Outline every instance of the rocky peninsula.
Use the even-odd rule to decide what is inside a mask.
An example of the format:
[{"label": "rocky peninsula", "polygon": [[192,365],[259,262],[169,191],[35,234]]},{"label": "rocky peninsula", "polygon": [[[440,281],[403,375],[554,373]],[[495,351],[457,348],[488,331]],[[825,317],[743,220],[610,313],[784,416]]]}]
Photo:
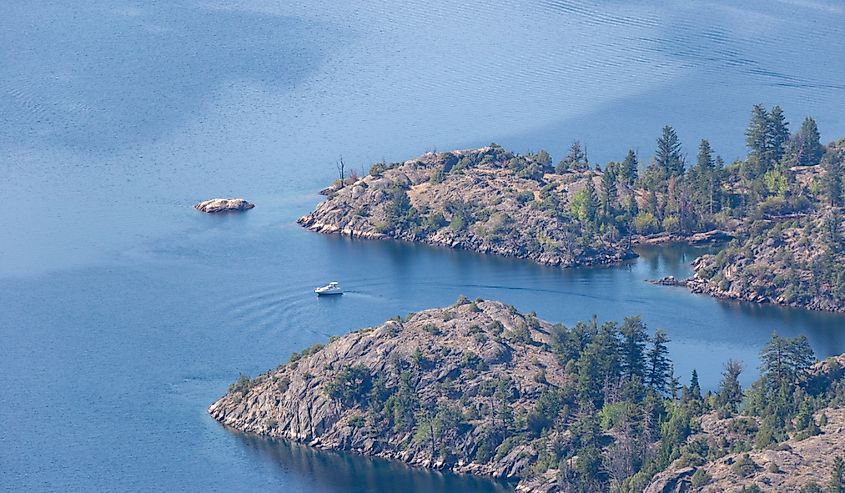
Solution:
[{"label": "rocky peninsula", "polygon": [[756,223],[753,233],[731,243],[717,254],[699,257],[693,264],[695,275],[685,283],[690,290],[724,299],[767,303],[825,311],[845,313],[845,229],[840,219],[843,213],[843,208],[826,207],[806,215],[781,220]]},{"label": "rocky peninsula", "polygon": [[425,154],[415,159],[399,163],[374,165],[369,174],[362,178],[345,180],[323,191],[329,197],[311,213],[299,219],[299,223],[312,231],[375,239],[392,238],[532,260],[545,264],[564,267],[613,263],[635,256],[628,242],[588,227],[578,215],[581,210],[575,198],[589,188],[594,195],[601,174],[577,168],[557,174],[546,156],[533,155],[521,156],[494,145],[479,149]]},{"label": "rocky peninsula", "polygon": [[428,310],[336,338],[324,346],[316,346],[294,355],[288,363],[253,380],[242,380],[231,387],[228,394],[208,408],[212,416],[223,424],[244,431],[306,443],[317,448],[353,451],[406,462],[410,465],[519,480],[534,477],[535,462],[550,441],[563,439],[557,432],[504,446],[498,431],[517,415],[529,413],[547,389],[563,386],[570,377],[553,352],[549,350],[551,325],[496,301],[460,302],[450,307]]},{"label": "rocky peninsula", "polygon": [[401,461],[410,465],[512,480],[518,491],[556,492],[645,491],[652,493],[696,491],[738,491],[755,485],[765,491],[797,491],[793,487],[832,473],[834,457],[844,454],[843,356],[815,363],[805,338],[786,339],[775,336],[761,353],[762,377],[743,393],[738,380],[742,364],[728,361],[724,378],[716,392],[702,393],[694,371],[689,385],[679,385],[666,354],[667,335],[658,330],[651,337],[637,317],[627,317],[623,323],[580,323],[571,328],[546,322],[500,302],[460,298],[453,306],[427,310],[338,337],[293,354],[288,362],[253,379],[243,376],[207,410],[218,422],[240,431],[301,442],[316,448],[347,451]]},{"label": "rocky peninsula", "polygon": [[216,198],[199,202],[192,207],[202,212],[211,214],[215,213],[230,212],[236,212],[248,210],[254,208],[255,205],[241,198]]}]

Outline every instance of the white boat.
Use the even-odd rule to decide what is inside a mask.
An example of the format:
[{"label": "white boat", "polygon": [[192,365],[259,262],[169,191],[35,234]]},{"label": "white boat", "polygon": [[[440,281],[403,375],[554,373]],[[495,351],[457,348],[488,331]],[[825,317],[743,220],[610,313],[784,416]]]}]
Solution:
[{"label": "white boat", "polygon": [[313,291],[319,296],[326,295],[343,295],[343,290],[339,286],[337,282],[330,282],[328,285],[317,288]]}]

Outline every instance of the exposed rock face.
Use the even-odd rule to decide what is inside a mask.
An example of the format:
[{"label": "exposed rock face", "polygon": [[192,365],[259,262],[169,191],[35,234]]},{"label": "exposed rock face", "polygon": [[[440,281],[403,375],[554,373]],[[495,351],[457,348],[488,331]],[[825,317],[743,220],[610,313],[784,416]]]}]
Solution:
[{"label": "exposed rock face", "polygon": [[692,292],[709,294],[718,298],[776,304],[824,311],[845,312],[845,236],[843,236],[842,209],[828,207],[805,216],[756,223],[747,237],[736,240],[717,255],[708,255],[698,258],[693,265],[695,276],[686,282]]},{"label": "exposed rock face", "polygon": [[[762,449],[756,449],[746,453],[730,453],[700,465],[687,466],[681,458],[653,478],[644,493],[691,492],[716,493],[739,493],[754,484],[766,493],[797,492],[811,480],[823,486],[830,477],[834,458],[838,456],[845,458],[845,407],[839,405],[821,409],[814,414],[815,423],[824,423],[817,435],[807,437],[793,431],[789,439]],[[744,442],[748,442],[762,422],[761,418],[742,415],[720,419],[715,411],[698,418],[698,432],[689,436],[687,442],[704,441],[713,449],[729,450]],[[818,361],[811,366],[808,373],[807,387],[809,391],[834,388],[845,376],[845,354]],[[694,474],[699,476],[697,484],[693,477]],[[737,466],[743,460],[744,467]]]},{"label": "exposed rock face", "polygon": [[635,239],[636,243],[643,245],[659,245],[676,243],[680,243],[692,245],[710,245],[728,242],[734,238],[733,234],[720,230],[713,230],[711,231],[694,233],[687,235],[668,233],[647,236]]},{"label": "exposed rock face", "polygon": [[[539,451],[551,441],[566,443],[568,432],[529,439],[502,453],[482,452],[487,431],[496,422],[496,413],[480,411],[504,395],[514,414],[532,407],[545,388],[562,385],[567,377],[556,356],[546,347],[550,325],[529,315],[523,315],[501,302],[479,301],[416,313],[404,321],[395,320],[334,339],[325,346],[309,349],[300,358],[256,378],[232,387],[229,393],[210,406],[209,412],[216,420],[238,430],[302,442],[318,448],[347,450],[406,462],[411,465],[506,478],[522,479],[522,491],[552,491],[556,480],[554,469],[538,474],[533,473]],[[416,413],[416,427],[403,428],[401,406],[393,408],[390,424],[373,414],[366,401],[373,392],[389,394],[388,402],[401,403],[403,399],[418,399],[419,409],[437,411],[437,416]],[[449,409],[457,409],[470,419],[447,426]],[[490,389],[498,389],[497,398]]]},{"label": "exposed rock face", "polygon": [[626,242],[596,235],[586,236],[580,221],[571,214],[570,207],[574,195],[585,188],[589,179],[599,186],[601,172],[578,171],[561,174],[551,173],[547,166],[533,161],[531,156],[517,156],[499,147],[492,146],[479,149],[427,154],[405,162],[376,168],[373,173],[352,183],[332,186],[321,192],[329,197],[313,211],[299,220],[300,224],[313,231],[374,239],[393,238],[533,260],[540,263],[564,267],[612,263],[636,256]]},{"label": "exposed rock face", "polygon": [[231,198],[227,199],[219,198],[214,198],[216,199],[205,200],[194,205],[194,208],[205,213],[215,213],[237,211],[244,211],[254,208],[254,204],[250,203],[242,198]]},{"label": "exposed rock face", "polygon": [[[775,449],[754,450],[748,453],[748,458],[754,463],[740,472],[734,465],[742,459],[743,453],[730,454],[698,467],[672,467],[657,475],[644,493],[659,493],[689,491],[708,493],[738,493],[752,485],[757,485],[762,491],[775,493],[799,491],[801,487],[813,480],[823,486],[831,475],[834,457],[845,457],[845,407],[823,410],[829,423],[822,427],[822,434],[800,440],[793,438],[780,444]],[[693,489],[690,479],[698,469],[705,471],[710,478],[705,484]],[[708,433],[702,435],[711,440],[719,439],[720,433]],[[817,421],[823,412],[815,415]],[[714,419],[711,415],[704,418]]]}]

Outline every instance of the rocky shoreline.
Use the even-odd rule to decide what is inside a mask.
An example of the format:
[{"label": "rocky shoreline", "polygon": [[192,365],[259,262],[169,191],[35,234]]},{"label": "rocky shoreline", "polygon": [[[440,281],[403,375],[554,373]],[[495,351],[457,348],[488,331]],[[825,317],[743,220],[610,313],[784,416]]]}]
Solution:
[{"label": "rocky shoreline", "polygon": [[754,227],[756,234],[737,239],[716,255],[704,255],[693,262],[694,275],[683,283],[694,293],[706,294],[724,300],[745,301],[821,311],[845,313],[845,295],[841,270],[845,262],[845,254],[842,247],[843,227],[839,220],[844,209],[827,207],[808,215],[760,224]]}]

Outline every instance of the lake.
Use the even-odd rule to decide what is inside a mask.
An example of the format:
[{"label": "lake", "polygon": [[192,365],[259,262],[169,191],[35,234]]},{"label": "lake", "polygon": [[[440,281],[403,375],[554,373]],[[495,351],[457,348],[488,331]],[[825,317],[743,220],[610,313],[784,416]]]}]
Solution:
[{"label": "lake", "polygon": [[[572,324],[596,314],[602,321],[640,314],[650,328],[669,332],[671,355],[684,382],[695,367],[705,388],[717,383],[722,362],[732,356],[746,362],[745,384],[756,376],[757,353],[772,332],[807,335],[818,356],[845,352],[845,317],[776,307],[722,302],[644,281],[666,275],[684,276],[699,250],[683,247],[644,249],[639,258],[615,267],[561,270],[509,259],[394,242],[357,241],[302,231],[294,221],[322,199],[315,192],[335,178],[338,157],[357,170],[376,160],[405,160],[428,150],[479,146],[494,141],[520,152],[546,148],[558,159],[574,138],[585,142],[592,162],[621,159],[630,146],[649,156],[662,124],[674,124],[691,155],[699,138],[707,136],[727,161],[743,155],[743,131],[752,103],[781,104],[795,129],[806,114],[815,116],[825,141],[845,134],[844,16],[841,4],[810,1],[690,3],[678,6],[640,2],[511,1],[409,4],[375,1],[353,3],[247,0],[238,2],[8,1],[0,7],[0,288],[0,481],[10,491],[274,490],[311,492],[370,491],[499,491],[507,487],[490,481],[408,469],[400,464],[324,452],[229,432],[208,417],[205,410],[241,372],[257,375],[310,344],[411,311],[452,303],[459,295],[499,299],[549,320]],[[243,215],[203,216],[189,207],[203,198],[241,195],[258,205]],[[348,292],[341,298],[317,299],[310,290],[330,280],[340,280]]]}]

